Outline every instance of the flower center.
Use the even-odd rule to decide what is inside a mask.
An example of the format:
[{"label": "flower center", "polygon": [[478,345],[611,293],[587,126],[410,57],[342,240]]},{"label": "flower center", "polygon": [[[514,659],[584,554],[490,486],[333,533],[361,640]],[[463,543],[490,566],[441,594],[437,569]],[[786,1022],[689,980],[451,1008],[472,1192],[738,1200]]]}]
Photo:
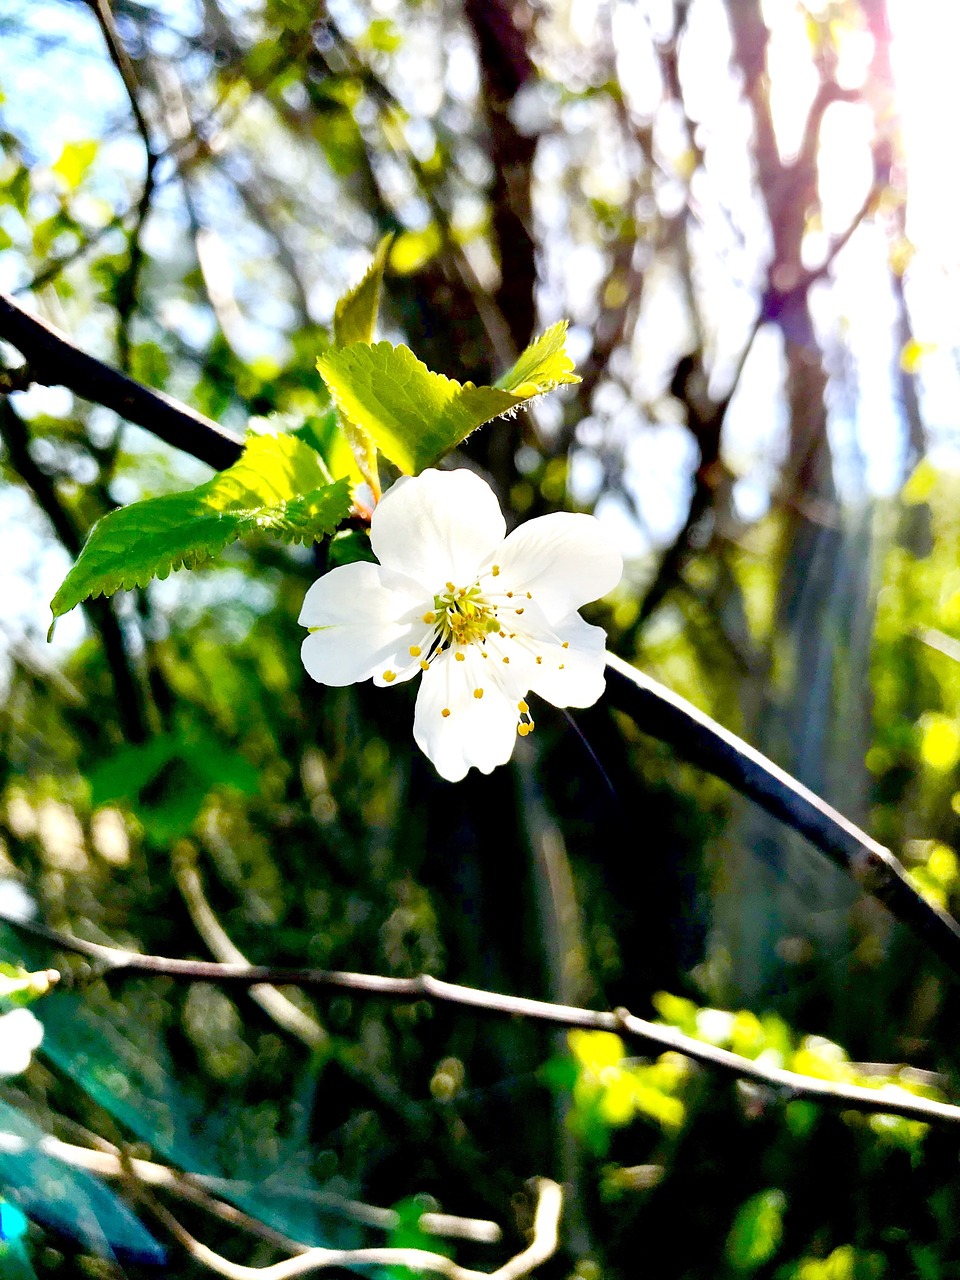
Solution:
[{"label": "flower center", "polygon": [[497,606],[490,603],[484,596],[478,582],[469,587],[455,587],[453,583],[447,582],[445,591],[434,596],[434,610],[436,617],[436,633],[440,648],[469,645],[485,640],[491,633],[499,631],[501,625],[497,617]]}]

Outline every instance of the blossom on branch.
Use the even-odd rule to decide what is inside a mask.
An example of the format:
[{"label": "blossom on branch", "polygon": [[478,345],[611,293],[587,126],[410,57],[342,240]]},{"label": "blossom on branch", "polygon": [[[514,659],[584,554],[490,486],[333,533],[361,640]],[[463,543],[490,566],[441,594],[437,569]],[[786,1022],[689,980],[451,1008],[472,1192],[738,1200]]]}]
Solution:
[{"label": "blossom on branch", "polygon": [[326,685],[341,686],[372,678],[377,686],[402,682],[422,673],[414,721],[414,739],[444,778],[458,782],[472,766],[485,773],[510,759],[516,736],[530,734],[534,725],[526,698],[531,691],[559,707],[593,705],[604,689],[605,633],[583,621],[576,609],[610,591],[621,578],[622,560],[593,516],[560,512],[531,520],[507,536],[504,518],[491,487],[470,471],[429,471],[396,481],[376,507],[371,522],[371,545],[380,564],[354,563],[333,569],[308,589],[299,620],[311,633],[303,642],[302,658],[309,676]]}]

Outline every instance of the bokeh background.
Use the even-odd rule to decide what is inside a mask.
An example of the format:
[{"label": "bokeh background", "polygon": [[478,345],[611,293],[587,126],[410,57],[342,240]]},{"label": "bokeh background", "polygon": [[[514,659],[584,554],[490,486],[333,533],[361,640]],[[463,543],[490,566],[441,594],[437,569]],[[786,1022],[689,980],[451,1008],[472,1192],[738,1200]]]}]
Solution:
[{"label": "bokeh background", "polygon": [[[488,383],[545,327],[564,317],[581,382],[473,435],[454,459],[493,482],[511,522],[563,507],[595,512],[625,553],[624,583],[589,615],[608,628],[610,647],[732,728],[894,850],[925,895],[950,908],[957,890],[960,738],[958,183],[952,141],[960,109],[960,9],[934,0],[235,0],[0,0],[0,285],[96,355],[242,433],[251,418],[322,419],[329,406],[316,369],[338,296],[361,276],[381,235],[393,232],[380,331],[446,375]],[[216,563],[66,617],[48,646],[49,601],[94,519],[122,503],[201,482],[209,469],[58,386],[33,385],[1,400],[0,903],[91,939],[166,954],[445,977],[480,987],[666,1018],[700,1035],[815,1072],[910,1062],[918,1086],[957,1092],[957,983],[821,856],[601,704],[571,721],[547,706],[511,767],[450,787],[413,748],[411,690],[320,689],[301,670],[297,612],[325,554],[261,541],[234,546]],[[416,1239],[423,1204],[500,1222],[518,1250],[530,1215],[523,1180],[550,1173],[571,1187],[563,1247],[544,1275],[625,1276],[668,1256],[670,1276],[949,1277],[960,1271],[957,1149],[948,1132],[832,1114],[742,1088],[671,1061],[622,1067],[643,1085],[621,1109],[590,1073],[604,1052],[529,1025],[344,998],[257,1003],[210,986],[111,981],[61,955],[65,989],[37,1004],[46,1040],[28,1072],[0,1086],[0,1130],[94,1140],[221,1180],[223,1195],[285,1236],[307,1243],[383,1241],[343,1200],[402,1206],[390,1239]],[[33,1221],[16,1262],[43,1275],[150,1275],[149,1209],[59,1169],[60,1217],[46,1166],[0,1153],[0,1184]],[[170,1195],[199,1237],[252,1266],[276,1252]],[[55,957],[4,928],[3,958],[45,968]],[[493,1268],[489,1246],[457,1244],[458,1261]],[[209,1274],[172,1243],[170,1275]]]}]

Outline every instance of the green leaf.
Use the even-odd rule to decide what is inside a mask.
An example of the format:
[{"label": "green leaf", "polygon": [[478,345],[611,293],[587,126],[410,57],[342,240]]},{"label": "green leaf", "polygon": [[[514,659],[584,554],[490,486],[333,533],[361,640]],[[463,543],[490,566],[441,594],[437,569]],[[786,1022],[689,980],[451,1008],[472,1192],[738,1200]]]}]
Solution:
[{"label": "green leaf", "polygon": [[144,500],[108,514],[94,525],[78,559],[51,602],[54,620],[91,596],[110,595],[121,588],[142,587],[154,577],[165,578],[174,568],[197,566],[246,533],[269,532],[288,542],[314,541],[333,532],[351,510],[350,484],[344,479],[332,483],[320,456],[301,440],[289,435],[252,436],[239,462],[191,491]]},{"label": "green leaf", "polygon": [[379,242],[372,261],[361,281],[340,298],[335,307],[334,320],[334,338],[337,346],[344,346],[356,342],[372,343],[379,309],[383,276],[393,235],[388,233]]},{"label": "green leaf", "polygon": [[496,387],[477,387],[470,382],[463,384],[431,371],[404,345],[358,343],[325,352],[316,364],[341,414],[370,434],[377,447],[401,470],[414,475],[434,463],[481,424],[509,412],[562,383],[579,381],[563,348],[564,323],[555,326],[529,347]]},{"label": "green leaf", "polygon": [[769,1260],[776,1252],[781,1240],[783,1228],[783,1217],[786,1207],[786,1197],[780,1189],[769,1188],[753,1196],[742,1204],[735,1217],[726,1241],[726,1256],[732,1266],[741,1271],[753,1271]]},{"label": "green leaf", "polygon": [[566,321],[560,321],[552,326],[542,335],[527,347],[512,368],[495,382],[495,387],[522,398],[531,398],[554,389],[563,384],[579,383],[580,378],[573,373],[574,366],[565,349],[565,339],[568,325]]},{"label": "green leaf", "polygon": [[214,736],[193,725],[187,730],[158,735],[145,743],[125,746],[90,772],[91,802],[94,808],[116,801],[126,802],[136,814],[150,840],[158,846],[167,843],[190,832],[212,788],[224,786],[251,795],[259,789],[260,773],[245,757],[225,746]]}]

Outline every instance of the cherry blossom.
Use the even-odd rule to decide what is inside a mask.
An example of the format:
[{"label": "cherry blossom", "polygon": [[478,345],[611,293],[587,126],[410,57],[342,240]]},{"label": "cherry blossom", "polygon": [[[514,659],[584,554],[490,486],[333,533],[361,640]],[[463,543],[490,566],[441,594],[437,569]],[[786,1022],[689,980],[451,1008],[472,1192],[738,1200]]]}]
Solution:
[{"label": "cherry blossom", "polygon": [[610,592],[622,576],[622,559],[595,518],[583,514],[557,513],[533,519],[509,533],[493,490],[473,472],[427,470],[417,477],[399,479],[381,499],[371,518],[371,545],[379,563],[359,562],[335,568],[308,588],[299,621],[311,630],[301,649],[308,674],[320,683],[339,687],[372,678],[376,685],[391,685],[422,675],[414,719],[414,739],[444,778],[458,782],[472,766],[487,774],[510,758],[517,735],[526,736],[535,727],[527,698],[530,692],[560,707],[593,705],[604,690],[605,633],[581,619],[577,608]]}]

